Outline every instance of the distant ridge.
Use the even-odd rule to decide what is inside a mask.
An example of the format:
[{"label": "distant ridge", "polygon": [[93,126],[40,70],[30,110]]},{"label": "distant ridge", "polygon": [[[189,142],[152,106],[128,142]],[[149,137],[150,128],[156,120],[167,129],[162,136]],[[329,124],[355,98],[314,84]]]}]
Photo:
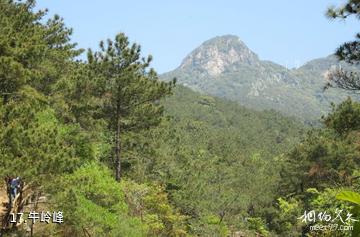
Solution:
[{"label": "distant ridge", "polygon": [[288,116],[294,116],[310,122],[317,120],[329,111],[331,102],[338,103],[343,100],[348,96],[359,97],[338,89],[331,89],[324,92],[323,89],[325,82],[324,76],[328,70],[339,65],[352,70],[358,70],[360,69],[343,63],[339,63],[334,56],[330,56],[323,58],[312,60],[299,68],[290,70],[278,64],[268,61],[262,60],[242,42],[238,36],[232,35],[224,35],[215,37],[206,41],[186,56],[179,67],[172,71],[161,75],[161,79],[168,80],[176,76],[179,83],[200,92],[229,99],[238,102],[243,105],[257,110],[274,109],[279,111]]}]

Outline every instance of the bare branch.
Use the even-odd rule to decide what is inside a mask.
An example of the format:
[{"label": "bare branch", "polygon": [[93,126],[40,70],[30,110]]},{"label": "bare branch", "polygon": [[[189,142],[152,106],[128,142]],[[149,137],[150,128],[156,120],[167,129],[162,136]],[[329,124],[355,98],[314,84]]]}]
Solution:
[{"label": "bare branch", "polygon": [[355,72],[349,72],[339,67],[340,68],[333,69],[329,71],[325,77],[328,82],[327,83],[324,88],[324,90],[325,90],[331,87],[331,88],[335,88],[335,87],[350,91],[356,92],[360,92],[360,80],[359,75]]}]

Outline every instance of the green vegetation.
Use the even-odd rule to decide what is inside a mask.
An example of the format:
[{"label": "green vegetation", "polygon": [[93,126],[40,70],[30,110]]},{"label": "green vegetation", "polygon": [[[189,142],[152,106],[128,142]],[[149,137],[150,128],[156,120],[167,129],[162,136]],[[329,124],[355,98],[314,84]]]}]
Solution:
[{"label": "green vegetation", "polygon": [[[155,71],[150,68],[151,56],[142,59],[139,45],[131,44],[125,34],[120,33],[112,40],[101,42],[98,50],[87,50],[87,61],[75,60],[84,50],[76,50],[76,44],[71,43],[71,30],[66,27],[59,15],[44,21],[45,12],[34,12],[34,1],[23,2],[0,0],[0,176],[20,176],[26,185],[17,209],[24,212],[62,210],[65,222],[59,225],[38,223],[1,229],[1,236],[161,236],[165,237],[198,236],[341,236],[358,236],[359,226],[353,219],[359,220],[360,162],[359,136],[360,132],[360,104],[349,98],[339,104],[329,107],[330,113],[322,118],[322,126],[310,129],[294,118],[287,118],[274,110],[256,111],[223,99],[201,94],[182,86],[175,86],[175,81],[160,81]],[[335,217],[338,210],[344,211],[346,220],[335,219],[336,224],[354,225],[354,231],[312,231],[310,222],[303,222],[300,217],[311,210]],[[269,62],[260,62],[263,72],[275,73],[279,70],[285,73],[280,79],[301,87],[279,67]],[[258,63],[257,56],[248,52],[247,66],[239,65],[245,79],[236,81],[240,84],[250,80],[253,72],[244,69]],[[314,82],[318,71],[311,74],[311,67],[306,69]],[[235,48],[241,51],[247,47],[240,43]],[[222,52],[228,49],[220,39]],[[0,211],[2,221],[6,219],[6,213]],[[227,90],[240,93],[229,86]],[[7,193],[0,184],[1,193]],[[315,62],[313,67],[324,66]],[[229,69],[227,73],[237,75]],[[279,102],[279,110],[284,105]]]},{"label": "green vegetation", "polygon": [[338,61],[334,55],[323,58],[313,60],[298,68],[289,69],[270,61],[263,61],[235,36],[226,35],[213,38],[205,42],[193,51],[185,58],[180,66],[174,70],[160,76],[165,80],[170,80],[175,76],[179,83],[199,92],[231,100],[252,109],[261,110],[275,109],[285,115],[295,117],[306,123],[319,125],[319,117],[328,114],[331,102],[338,104],[349,96],[360,97],[352,91],[338,90],[327,90],[325,94],[323,90],[327,82],[324,77],[334,69],[339,67],[352,72],[359,72],[359,66]]},{"label": "green vegetation", "polygon": [[[0,155],[1,159],[0,172],[1,176],[12,175],[21,176],[28,190],[19,208],[26,212],[26,203],[37,203],[30,208],[37,208],[40,198],[47,200],[42,208],[50,209],[58,208],[64,212],[65,224],[60,226],[32,227],[31,235],[52,236],[86,235],[91,236],[182,236],[186,235],[185,217],[179,214],[175,207],[170,203],[162,187],[155,183],[137,184],[132,181],[116,182],[110,173],[115,172],[116,181],[120,181],[121,146],[129,133],[151,128],[161,121],[163,109],[158,100],[171,92],[172,83],[160,82],[152,69],[147,69],[152,58],[140,59],[140,46],[130,44],[124,34],[118,34],[113,42],[109,40],[106,48],[101,41],[99,52],[88,52],[88,62],[81,62],[73,60],[82,50],[75,50],[75,44],[70,43],[71,30],[65,27],[62,19],[57,16],[42,24],[45,12],[33,12],[34,1],[16,2],[1,0],[0,5],[0,86],[1,101],[0,106]],[[22,228],[2,229],[1,232],[15,232],[20,235]],[[4,212],[0,218],[5,219]]]},{"label": "green vegetation", "polygon": [[[172,117],[152,134],[151,145],[157,148],[155,156],[147,161],[145,176],[165,184],[172,200],[183,213],[190,217],[191,231],[201,236],[216,233],[220,236],[224,236],[231,231],[245,228],[248,224],[244,219],[250,217],[256,212],[269,207],[276,196],[280,167],[277,163],[281,159],[281,154],[297,142],[304,129],[297,121],[283,117],[274,111],[264,112],[253,111],[224,100],[201,95],[183,87],[177,87],[173,96],[168,98],[165,102],[166,112]],[[136,169],[143,169],[144,164],[140,164]]]},{"label": "green vegetation", "polygon": [[[311,223],[305,223],[296,218],[302,216],[305,211],[316,210],[317,213],[327,211],[334,219],[336,208],[352,214],[359,220],[358,212],[343,201],[336,199],[344,189],[349,190],[359,191],[360,185],[358,178],[360,162],[359,157],[359,129],[356,125],[351,127],[351,115],[349,118],[349,108],[352,112],[352,116],[359,116],[358,108],[360,104],[352,101],[348,99],[338,106],[333,108],[333,110],[324,120],[325,128],[312,130],[300,144],[287,154],[281,173],[282,179],[280,183],[280,190],[281,199],[279,199],[277,214],[271,213],[265,214],[265,216],[271,214],[271,220],[269,216],[270,228],[275,230],[281,236],[289,236],[289,234],[297,236],[303,233],[314,233],[309,230]],[[328,231],[323,233],[319,236],[349,236],[350,232],[338,232]],[[338,124],[348,124],[346,132]],[[344,223],[338,222],[339,225],[345,225]],[[357,223],[346,222],[352,225]]]}]

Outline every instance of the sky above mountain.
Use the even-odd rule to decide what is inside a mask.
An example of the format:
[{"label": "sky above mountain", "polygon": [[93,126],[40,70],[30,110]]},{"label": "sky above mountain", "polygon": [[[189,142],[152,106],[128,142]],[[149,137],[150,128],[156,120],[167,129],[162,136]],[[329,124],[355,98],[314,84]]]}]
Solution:
[{"label": "sky above mountain", "polygon": [[357,30],[358,23],[354,18],[346,21],[330,21],[324,15],[328,6],[343,4],[342,0],[277,0],[269,1],[265,0],[251,1],[223,0],[211,1],[201,0],[195,1],[191,0],[171,1],[159,0],[147,1],[143,0],[133,1],[104,0],[100,1],[90,1],[80,0],[76,1],[64,0],[37,0],[38,8],[49,8],[51,15],[58,14],[65,18],[66,24],[74,29],[73,39],[83,48],[95,48],[100,40],[112,37],[119,32],[125,32],[131,40],[141,44],[144,54],[152,54],[154,58],[153,66],[160,74],[178,67],[185,56],[204,41],[215,36],[227,34],[237,35],[252,50],[263,60],[270,60],[290,68],[299,66],[314,58],[326,56],[332,53],[338,45],[353,38]]}]

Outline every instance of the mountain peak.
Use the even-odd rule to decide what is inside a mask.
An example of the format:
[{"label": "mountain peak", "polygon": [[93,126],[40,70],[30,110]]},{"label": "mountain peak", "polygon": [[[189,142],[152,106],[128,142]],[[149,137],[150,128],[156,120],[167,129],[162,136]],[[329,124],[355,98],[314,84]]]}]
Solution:
[{"label": "mountain peak", "polygon": [[230,70],[240,64],[256,65],[260,63],[257,55],[253,52],[240,40],[238,36],[232,35],[224,35],[215,37],[206,41],[197,48],[190,53],[183,61],[180,68],[192,68],[198,70],[203,71],[213,76],[218,75],[225,71]]},{"label": "mountain peak", "polygon": [[241,44],[246,47],[244,43],[242,42],[238,36],[229,34],[228,35],[216,36],[204,42],[202,45],[217,44],[221,43],[236,44]]}]

